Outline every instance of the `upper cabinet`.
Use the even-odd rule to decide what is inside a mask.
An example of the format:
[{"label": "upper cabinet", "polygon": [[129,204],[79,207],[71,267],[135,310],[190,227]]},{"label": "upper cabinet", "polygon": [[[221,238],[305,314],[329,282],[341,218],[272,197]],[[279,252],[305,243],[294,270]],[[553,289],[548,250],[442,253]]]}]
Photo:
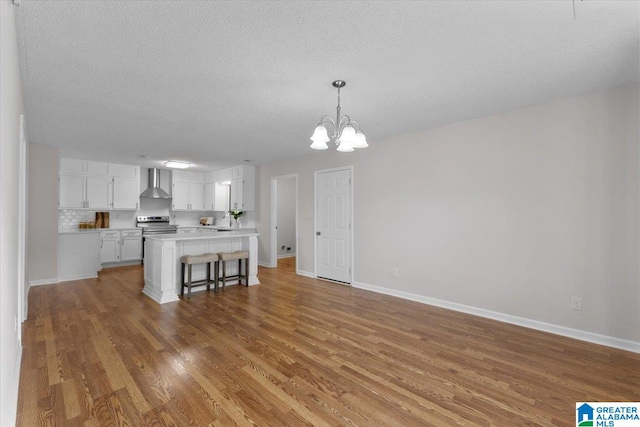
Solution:
[{"label": "upper cabinet", "polygon": [[213,192],[211,198],[213,201],[215,211],[227,211],[230,209],[236,209],[246,211],[251,211],[255,210],[255,167],[250,165],[243,165],[215,172],[210,178],[215,180],[211,188]]},{"label": "upper cabinet", "polygon": [[[107,163],[61,158],[59,177],[59,208],[102,210],[138,210],[140,205],[141,179],[139,166]],[[231,208],[246,211],[255,211],[255,167],[250,165],[242,165],[226,169],[205,173],[175,170],[171,172],[172,180],[171,189],[172,201],[172,211],[227,211]],[[161,171],[160,179],[162,187],[163,176]],[[143,177],[143,186],[147,179]]]},{"label": "upper cabinet", "polygon": [[139,166],[125,165],[61,158],[60,163],[59,188],[59,208],[66,208],[100,210],[136,210],[139,206]]},{"label": "upper cabinet", "polygon": [[202,211],[207,210],[204,205],[204,193],[203,174],[193,172],[177,171],[173,171],[172,198],[172,211]]},{"label": "upper cabinet", "polygon": [[113,190],[112,209],[135,210],[139,209],[139,199],[140,191],[139,189],[140,183],[138,178],[115,176],[112,179]]},{"label": "upper cabinet", "polygon": [[231,207],[246,211],[255,211],[255,188],[256,184],[255,179],[255,167],[244,165],[232,168],[231,191]]}]

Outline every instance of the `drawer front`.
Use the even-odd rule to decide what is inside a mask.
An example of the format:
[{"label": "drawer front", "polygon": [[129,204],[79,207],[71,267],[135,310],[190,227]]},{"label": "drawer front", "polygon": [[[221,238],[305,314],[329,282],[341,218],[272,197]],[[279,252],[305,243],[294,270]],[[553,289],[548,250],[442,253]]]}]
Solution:
[{"label": "drawer front", "polygon": [[142,230],[124,230],[126,231],[122,231],[122,236],[125,237],[141,237],[142,235]]},{"label": "drawer front", "polygon": [[119,231],[102,231],[101,234],[102,238],[113,237],[119,237]]}]

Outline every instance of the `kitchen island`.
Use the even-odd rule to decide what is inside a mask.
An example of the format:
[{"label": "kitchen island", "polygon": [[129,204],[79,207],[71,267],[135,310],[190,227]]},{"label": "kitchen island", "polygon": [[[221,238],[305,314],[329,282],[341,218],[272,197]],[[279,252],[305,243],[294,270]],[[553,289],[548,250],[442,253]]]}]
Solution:
[{"label": "kitchen island", "polygon": [[[181,265],[180,258],[184,255],[198,255],[206,253],[231,252],[238,250],[244,250],[249,252],[249,285],[260,284],[257,277],[258,235],[254,230],[245,230],[240,229],[231,231],[201,231],[185,234],[162,234],[145,237],[144,258],[144,284],[143,293],[160,304],[178,301],[181,290]],[[204,279],[206,275],[206,264],[193,265],[192,280],[196,281]],[[227,266],[227,275],[231,276],[237,274],[238,263],[230,262]],[[205,288],[193,288],[192,294]]]}]

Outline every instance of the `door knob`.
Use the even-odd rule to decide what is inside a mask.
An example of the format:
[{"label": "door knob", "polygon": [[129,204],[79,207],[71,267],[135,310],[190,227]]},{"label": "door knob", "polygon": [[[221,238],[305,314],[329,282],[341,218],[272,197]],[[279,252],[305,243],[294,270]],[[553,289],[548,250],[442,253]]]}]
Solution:
[{"label": "door knob", "polygon": [[318,231],[317,230],[316,235],[320,236],[318,235],[321,235],[321,233],[322,232]]}]

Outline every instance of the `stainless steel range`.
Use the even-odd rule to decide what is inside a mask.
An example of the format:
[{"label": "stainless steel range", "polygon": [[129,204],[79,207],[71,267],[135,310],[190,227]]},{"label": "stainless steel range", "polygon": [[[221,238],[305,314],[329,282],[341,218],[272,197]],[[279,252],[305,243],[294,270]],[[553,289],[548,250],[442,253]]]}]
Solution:
[{"label": "stainless steel range", "polygon": [[170,224],[170,216],[138,216],[136,222],[137,227],[142,228],[143,235],[142,254],[143,261],[142,262],[144,265],[144,256],[145,236],[148,236],[160,234],[177,234],[177,226]]},{"label": "stainless steel range", "polygon": [[177,225],[170,225],[170,216],[138,216],[136,223],[137,227],[143,228],[143,236],[147,235],[160,234],[173,234],[177,233]]}]

